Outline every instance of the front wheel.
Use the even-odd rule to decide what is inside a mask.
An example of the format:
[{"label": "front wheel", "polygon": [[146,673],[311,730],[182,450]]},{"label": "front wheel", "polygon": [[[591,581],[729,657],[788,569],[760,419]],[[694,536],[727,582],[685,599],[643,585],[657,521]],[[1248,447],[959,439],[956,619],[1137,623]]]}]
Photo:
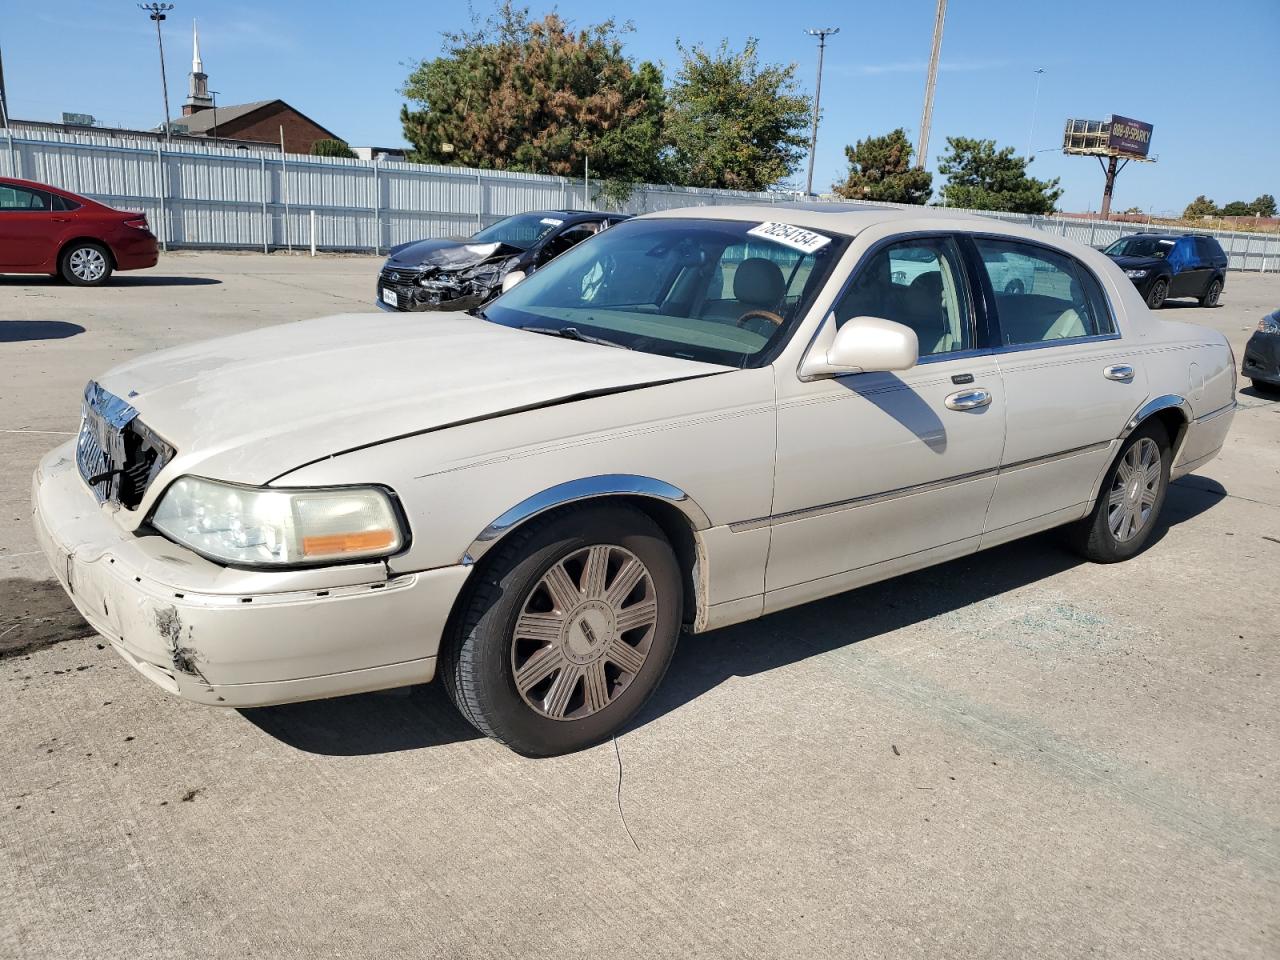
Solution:
[{"label": "front wheel", "polygon": [[599,504],[567,509],[533,521],[508,536],[477,569],[454,633],[441,652],[441,675],[452,700],[477,730],[527,756],[551,756],[581,749],[610,738],[639,710],[663,677],[673,653],[682,620],[682,576],[675,554],[659,527],[647,515],[629,506]]},{"label": "front wheel", "polygon": [[1168,281],[1162,278],[1156,280],[1153,284],[1146,298],[1149,309],[1154,310],[1158,309],[1163,305],[1168,293]]},{"label": "front wheel", "polygon": [[111,258],[106,248],[97,243],[85,241],[72,244],[64,250],[60,259],[60,272],[64,279],[73,285],[88,286],[102,285],[110,277],[112,270]]},{"label": "front wheel", "polygon": [[1202,307],[1214,307],[1218,305],[1223,286],[1222,280],[1215,278],[1209,285],[1199,301]]},{"label": "front wheel", "polygon": [[1172,457],[1169,439],[1163,425],[1157,421],[1148,420],[1126,440],[1105,478],[1091,513],[1068,528],[1068,536],[1076,550],[1092,562],[1109,563],[1126,560],[1140,552],[1151,537],[1166,498]]}]

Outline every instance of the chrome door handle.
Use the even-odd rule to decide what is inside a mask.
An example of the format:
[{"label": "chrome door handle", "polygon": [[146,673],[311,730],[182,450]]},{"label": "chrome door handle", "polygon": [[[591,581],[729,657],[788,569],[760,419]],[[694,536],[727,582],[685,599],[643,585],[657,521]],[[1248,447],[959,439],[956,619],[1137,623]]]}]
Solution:
[{"label": "chrome door handle", "polygon": [[953,393],[945,398],[944,403],[947,408],[958,411],[965,411],[987,406],[992,402],[992,394],[984,389],[975,389]]},{"label": "chrome door handle", "polygon": [[1108,379],[1115,381],[1128,382],[1134,378],[1135,372],[1132,366],[1124,364],[1119,364],[1105,367],[1102,374]]}]

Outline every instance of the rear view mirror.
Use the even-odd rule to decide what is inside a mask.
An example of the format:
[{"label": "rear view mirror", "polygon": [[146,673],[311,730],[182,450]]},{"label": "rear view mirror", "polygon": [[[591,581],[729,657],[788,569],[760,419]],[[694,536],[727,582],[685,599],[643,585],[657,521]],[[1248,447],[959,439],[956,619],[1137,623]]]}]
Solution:
[{"label": "rear view mirror", "polygon": [[918,340],[915,331],[904,325],[882,318],[863,316],[851,318],[831,334],[835,322],[833,315],[828,317],[822,330],[801,365],[800,374],[803,379],[813,379],[865,372],[883,372],[908,370],[918,361]]}]

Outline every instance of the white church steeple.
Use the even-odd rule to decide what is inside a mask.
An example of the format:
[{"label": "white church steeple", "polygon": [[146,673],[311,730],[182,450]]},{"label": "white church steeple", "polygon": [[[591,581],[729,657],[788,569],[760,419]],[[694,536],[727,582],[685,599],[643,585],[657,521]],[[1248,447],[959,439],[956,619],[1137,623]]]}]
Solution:
[{"label": "white church steeple", "polygon": [[214,105],[208,90],[208,78],[204,71],[200,50],[198,28],[193,19],[193,51],[192,70],[189,76],[189,94],[188,99],[183,106],[183,116],[189,116],[202,110],[209,109]]}]

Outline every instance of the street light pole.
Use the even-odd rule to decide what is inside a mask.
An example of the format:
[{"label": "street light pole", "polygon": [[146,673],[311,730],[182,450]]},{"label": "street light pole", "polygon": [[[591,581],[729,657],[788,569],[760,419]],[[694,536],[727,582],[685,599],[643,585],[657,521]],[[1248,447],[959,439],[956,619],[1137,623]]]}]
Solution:
[{"label": "street light pole", "polygon": [[925,95],[917,153],[917,169],[925,169],[932,117],[933,103],[944,27],[947,0],[937,0],[937,5],[930,60],[927,74]]},{"label": "street light pole", "polygon": [[806,29],[806,33],[819,39],[817,78],[813,111],[810,152],[806,185],[806,196],[812,196],[812,186],[820,110],[821,85],[826,37],[839,33],[840,27],[832,28]]},{"label": "street light pole", "polygon": [[149,14],[149,19],[155,22],[160,61],[165,120],[165,137],[166,143],[171,142],[170,117],[163,46],[160,23],[166,20],[166,13],[174,9],[174,4],[153,2],[149,4],[138,4],[138,8]]},{"label": "street light pole", "polygon": [[1033,109],[1031,117],[1031,122],[1028,140],[1028,145],[1026,154],[1029,159],[1032,155],[1034,133],[1037,115],[1041,81],[1042,76],[1045,72],[1044,68],[1038,68],[1034,71],[1036,76],[1035,92],[1033,102]]}]

